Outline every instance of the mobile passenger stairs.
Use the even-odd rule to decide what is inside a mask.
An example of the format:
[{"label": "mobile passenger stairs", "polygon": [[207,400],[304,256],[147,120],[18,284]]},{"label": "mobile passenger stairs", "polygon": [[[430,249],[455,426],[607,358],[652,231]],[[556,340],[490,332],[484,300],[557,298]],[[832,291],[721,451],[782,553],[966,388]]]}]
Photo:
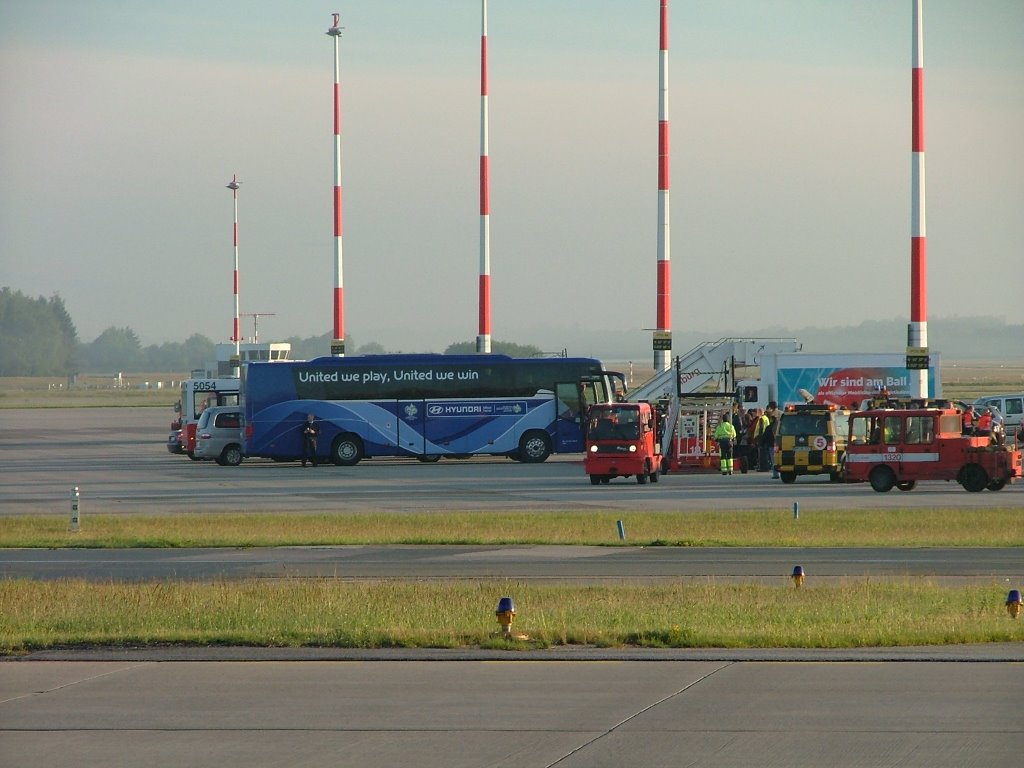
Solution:
[{"label": "mobile passenger stairs", "polygon": [[730,410],[735,398],[735,382],[746,375],[736,376],[737,369],[758,366],[761,355],[797,352],[801,348],[796,339],[768,338],[723,338],[716,341],[702,342],[686,353],[676,358],[672,367],[656,373],[646,382],[628,393],[627,399],[634,401],[647,401],[657,404],[663,415],[662,422],[665,426],[661,439],[664,471],[717,472],[719,465],[719,450],[713,436],[722,413]]}]

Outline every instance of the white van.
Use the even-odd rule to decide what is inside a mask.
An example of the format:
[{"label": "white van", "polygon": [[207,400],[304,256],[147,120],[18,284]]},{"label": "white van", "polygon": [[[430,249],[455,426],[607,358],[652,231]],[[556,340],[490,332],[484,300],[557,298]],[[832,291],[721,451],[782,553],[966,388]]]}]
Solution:
[{"label": "white van", "polygon": [[236,466],[241,463],[243,457],[242,453],[241,410],[236,406],[213,406],[205,409],[199,419],[196,430],[196,443],[194,455],[197,460],[214,460],[223,466]]},{"label": "white van", "polygon": [[991,395],[980,398],[975,401],[975,408],[996,407],[1003,416],[1007,435],[1012,435],[1019,429],[1024,418],[1024,393],[1017,394]]}]

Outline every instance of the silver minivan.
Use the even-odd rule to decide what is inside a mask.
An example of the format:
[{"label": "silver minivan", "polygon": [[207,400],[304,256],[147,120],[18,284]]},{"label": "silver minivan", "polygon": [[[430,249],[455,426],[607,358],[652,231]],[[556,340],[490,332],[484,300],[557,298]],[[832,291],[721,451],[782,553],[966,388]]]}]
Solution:
[{"label": "silver minivan", "polygon": [[196,459],[216,460],[220,465],[237,466],[243,459],[242,448],[241,413],[239,406],[217,406],[205,408],[196,426],[196,438],[194,454]]},{"label": "silver minivan", "polygon": [[1012,435],[1018,431],[1024,418],[1024,392],[1015,394],[990,395],[979,398],[975,402],[975,408],[992,407],[997,408],[1004,418],[1007,436]]}]

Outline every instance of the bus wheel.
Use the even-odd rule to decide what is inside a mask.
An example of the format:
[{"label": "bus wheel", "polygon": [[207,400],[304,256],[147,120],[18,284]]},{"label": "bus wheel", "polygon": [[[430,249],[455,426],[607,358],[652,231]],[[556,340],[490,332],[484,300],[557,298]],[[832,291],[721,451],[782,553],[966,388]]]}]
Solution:
[{"label": "bus wheel", "polygon": [[869,480],[872,488],[877,492],[888,492],[896,485],[896,479],[894,474],[890,468],[883,466],[879,466],[872,470],[869,476]]},{"label": "bus wheel", "polygon": [[417,460],[423,463],[435,463],[439,461],[441,456],[436,454],[434,455],[423,455],[417,456]]},{"label": "bus wheel", "polygon": [[539,463],[545,461],[551,452],[548,436],[545,432],[533,431],[523,435],[519,444],[519,457],[521,462],[528,463]]},{"label": "bus wheel", "polygon": [[916,486],[916,481],[905,481],[897,483],[896,487],[901,491],[909,491],[913,490]]},{"label": "bus wheel", "polygon": [[961,485],[969,492],[980,492],[984,490],[990,482],[987,474],[981,466],[977,464],[969,464],[961,470],[960,481]]},{"label": "bus wheel", "polygon": [[333,463],[339,466],[352,466],[358,463],[363,456],[364,452],[362,443],[358,436],[350,433],[338,435],[332,446],[331,456]]}]

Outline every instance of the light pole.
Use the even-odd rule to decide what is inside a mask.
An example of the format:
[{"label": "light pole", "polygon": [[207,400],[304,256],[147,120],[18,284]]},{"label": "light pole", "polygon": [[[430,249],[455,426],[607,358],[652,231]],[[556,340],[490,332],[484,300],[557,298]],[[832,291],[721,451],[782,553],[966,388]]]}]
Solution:
[{"label": "light pole", "polygon": [[237,179],[237,175],[233,174],[232,180],[226,187],[232,190],[234,215],[233,226],[233,242],[234,260],[233,283],[234,310],[233,329],[231,339],[234,343],[234,353],[230,362],[231,368],[237,372],[240,368],[240,343],[241,339],[240,326],[239,277],[239,250],[238,227],[238,191],[240,183]]},{"label": "light pole", "polygon": [[333,332],[331,347],[331,355],[341,357],[345,355],[343,270],[342,265],[343,252],[342,245],[343,226],[341,136],[341,101],[339,43],[343,28],[339,26],[339,14],[335,13],[333,17],[333,23],[326,34],[333,38],[334,46],[334,89],[333,93],[334,131],[334,224],[335,250]]}]

